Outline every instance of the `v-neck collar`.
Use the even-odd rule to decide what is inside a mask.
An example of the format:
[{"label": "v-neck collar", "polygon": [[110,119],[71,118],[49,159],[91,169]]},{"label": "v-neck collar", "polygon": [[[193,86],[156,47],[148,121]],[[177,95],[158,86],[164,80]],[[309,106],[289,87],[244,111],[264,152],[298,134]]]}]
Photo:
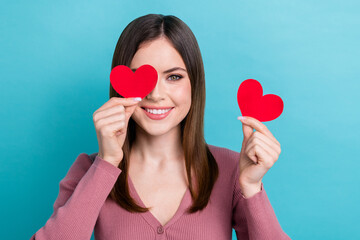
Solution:
[{"label": "v-neck collar", "polygon": [[[175,222],[186,212],[187,208],[191,206],[192,202],[191,193],[189,188],[188,186],[186,191],[187,192],[185,192],[177,210],[172,218],[163,226],[153,214],[149,211],[141,213],[139,213],[149,224],[150,225],[154,228],[155,232],[157,231],[159,227],[161,227],[166,230],[167,228]],[[129,175],[128,176],[129,187],[133,197],[135,198],[141,207],[146,207],[144,203],[141,199],[135,188],[135,187]]]}]

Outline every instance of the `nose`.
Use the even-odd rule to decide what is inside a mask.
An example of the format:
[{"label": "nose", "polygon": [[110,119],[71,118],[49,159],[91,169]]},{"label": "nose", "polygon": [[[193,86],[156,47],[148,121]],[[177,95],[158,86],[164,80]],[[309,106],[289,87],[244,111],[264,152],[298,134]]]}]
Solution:
[{"label": "nose", "polygon": [[164,98],[161,96],[164,94],[162,90],[162,85],[161,80],[159,75],[155,88],[145,97],[148,99],[150,99],[154,101],[158,101]]}]

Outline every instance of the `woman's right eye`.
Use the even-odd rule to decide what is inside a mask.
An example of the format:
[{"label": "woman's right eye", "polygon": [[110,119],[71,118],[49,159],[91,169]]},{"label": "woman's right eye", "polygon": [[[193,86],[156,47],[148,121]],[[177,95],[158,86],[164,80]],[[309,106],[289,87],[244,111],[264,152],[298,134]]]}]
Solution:
[{"label": "woman's right eye", "polygon": [[[180,79],[183,77],[179,75],[170,75],[169,77],[173,79],[171,79],[171,81],[175,81]],[[172,78],[172,77],[178,77],[177,79]]]}]

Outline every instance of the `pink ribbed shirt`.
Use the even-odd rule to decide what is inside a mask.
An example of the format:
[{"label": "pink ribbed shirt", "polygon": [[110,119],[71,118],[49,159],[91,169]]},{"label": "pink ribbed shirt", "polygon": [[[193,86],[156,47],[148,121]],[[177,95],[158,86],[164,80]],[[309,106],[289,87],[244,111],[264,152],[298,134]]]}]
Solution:
[{"label": "pink ribbed shirt", "polygon": [[[79,154],[65,176],[60,182],[58,196],[53,206],[54,210],[44,226],[39,229],[30,239],[35,240],[90,240],[93,231],[96,240],[158,240],[162,239],[173,240],[231,240],[233,227],[235,230],[237,239],[242,240],[287,240],[291,238],[282,230],[262,184],[261,191],[249,198],[242,196],[239,184],[239,153],[229,149],[208,144],[210,150],[215,158],[219,168],[219,177],[214,186],[208,205],[202,211],[191,214],[186,213],[186,209],[191,206],[192,200],[189,188],[187,189],[175,214],[164,226],[148,211],[144,213],[131,213],[125,210],[108,197],[111,190],[120,174],[121,170],[97,156],[97,152],[90,155],[83,153]],[[129,176],[129,183],[130,193],[140,206],[145,206],[136,191]]]}]

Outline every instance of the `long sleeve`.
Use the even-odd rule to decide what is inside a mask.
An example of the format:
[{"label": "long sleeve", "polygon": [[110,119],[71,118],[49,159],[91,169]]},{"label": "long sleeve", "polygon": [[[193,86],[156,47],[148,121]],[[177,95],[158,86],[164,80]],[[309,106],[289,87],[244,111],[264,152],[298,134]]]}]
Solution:
[{"label": "long sleeve", "polygon": [[60,181],[59,188],[59,194],[53,206],[54,210],[52,214],[44,226],[37,231],[31,238],[31,240],[60,240],[81,240],[90,239],[101,208],[114,185],[121,171],[121,170],[97,156],[92,164],[89,155],[85,153],[81,153],[72,165],[64,178]]},{"label": "long sleeve", "polygon": [[242,195],[239,183],[239,173],[237,173],[235,178],[233,200],[232,226],[235,230],[236,234],[238,240],[287,240],[291,239],[282,229],[278,221],[274,211],[271,205],[262,183],[261,186],[261,191],[249,198],[246,198]]}]

